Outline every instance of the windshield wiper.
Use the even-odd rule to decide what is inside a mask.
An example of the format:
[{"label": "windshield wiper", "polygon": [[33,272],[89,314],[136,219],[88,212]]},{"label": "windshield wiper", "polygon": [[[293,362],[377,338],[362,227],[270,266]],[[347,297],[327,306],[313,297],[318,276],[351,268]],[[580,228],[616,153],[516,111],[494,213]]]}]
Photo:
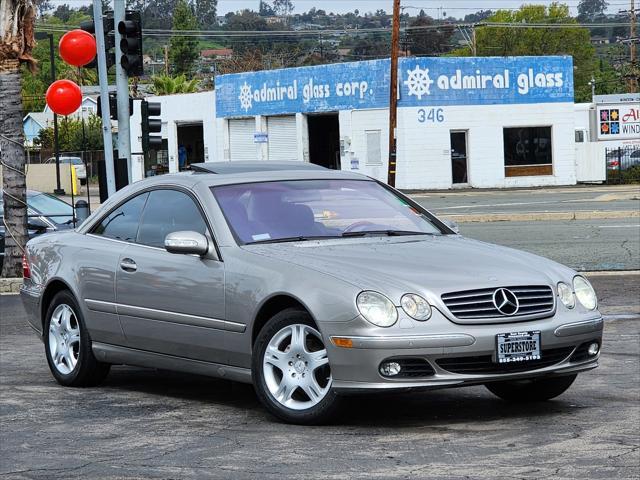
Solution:
[{"label": "windshield wiper", "polygon": [[361,231],[345,232],[340,235],[344,238],[355,237],[362,237],[370,235],[378,235],[397,236],[420,235],[434,235],[431,233],[418,231],[398,230],[394,230],[391,229],[387,230],[373,230]]},{"label": "windshield wiper", "polygon": [[291,242],[306,241],[320,239],[331,238],[326,236],[294,236],[292,237],[275,238],[271,239],[259,240],[245,243],[245,245],[257,244],[280,243]]}]

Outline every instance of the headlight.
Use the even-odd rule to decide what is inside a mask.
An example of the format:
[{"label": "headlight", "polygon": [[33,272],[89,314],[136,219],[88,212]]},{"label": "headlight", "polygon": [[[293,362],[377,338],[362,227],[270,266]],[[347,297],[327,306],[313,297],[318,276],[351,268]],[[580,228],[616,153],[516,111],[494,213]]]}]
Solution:
[{"label": "headlight", "polygon": [[432,311],[430,306],[426,300],[417,294],[405,294],[401,299],[401,305],[406,314],[418,321],[426,321],[431,317]]},{"label": "headlight", "polygon": [[393,302],[383,295],[373,291],[364,291],[359,294],[356,300],[357,307],[362,316],[368,321],[373,324],[380,327],[389,327],[396,323],[397,319],[397,311]]},{"label": "headlight", "polygon": [[576,276],[573,280],[573,283],[575,294],[579,301],[586,309],[591,310],[596,309],[597,305],[597,300],[595,292],[591,285],[585,278],[580,276]]},{"label": "headlight", "polygon": [[557,284],[558,295],[563,304],[569,309],[573,309],[575,306],[575,297],[572,290],[570,286],[562,282]]}]

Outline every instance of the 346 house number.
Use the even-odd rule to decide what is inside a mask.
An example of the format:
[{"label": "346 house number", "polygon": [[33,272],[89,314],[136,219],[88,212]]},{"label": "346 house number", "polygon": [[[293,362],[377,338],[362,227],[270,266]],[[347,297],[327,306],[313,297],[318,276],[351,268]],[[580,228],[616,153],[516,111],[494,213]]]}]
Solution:
[{"label": "346 house number", "polygon": [[422,108],[418,110],[418,121],[421,123],[440,123],[444,121],[444,109],[440,108],[421,109]]}]

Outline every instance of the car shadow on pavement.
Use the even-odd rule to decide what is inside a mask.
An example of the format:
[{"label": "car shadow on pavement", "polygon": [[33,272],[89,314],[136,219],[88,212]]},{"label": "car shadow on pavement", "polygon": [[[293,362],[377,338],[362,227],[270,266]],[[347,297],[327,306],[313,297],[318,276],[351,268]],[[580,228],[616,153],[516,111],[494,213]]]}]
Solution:
[{"label": "car shadow on pavement", "polygon": [[[401,428],[471,422],[488,422],[500,419],[536,418],[565,413],[577,407],[570,400],[570,392],[556,400],[544,403],[509,404],[493,396],[481,386],[456,389],[435,390],[412,393],[358,395],[345,397],[343,406],[333,425],[367,426]],[[143,368],[119,366],[113,368],[111,374],[101,388],[112,391],[131,392],[170,398],[174,400],[213,406],[218,405],[228,408],[237,408],[239,414],[250,412],[258,418],[263,418],[265,422],[278,422],[260,404],[251,385],[208,377]]]}]

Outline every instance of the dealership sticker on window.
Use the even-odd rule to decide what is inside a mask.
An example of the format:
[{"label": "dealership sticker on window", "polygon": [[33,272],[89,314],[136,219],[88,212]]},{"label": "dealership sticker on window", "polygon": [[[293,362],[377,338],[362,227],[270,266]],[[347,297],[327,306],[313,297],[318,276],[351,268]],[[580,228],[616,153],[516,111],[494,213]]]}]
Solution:
[{"label": "dealership sticker on window", "polygon": [[254,241],[258,241],[269,240],[271,239],[271,236],[267,233],[262,233],[264,234],[260,234],[252,235],[253,242]]}]

